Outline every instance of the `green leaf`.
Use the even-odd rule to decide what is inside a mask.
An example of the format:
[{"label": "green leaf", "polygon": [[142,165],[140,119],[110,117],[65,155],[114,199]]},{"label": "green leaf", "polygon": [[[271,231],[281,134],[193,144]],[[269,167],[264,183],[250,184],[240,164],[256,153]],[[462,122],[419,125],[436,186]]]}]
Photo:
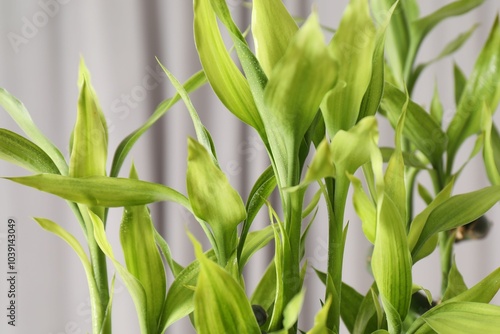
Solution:
[{"label": "green leaf", "polygon": [[[160,333],[164,333],[169,326],[193,312],[194,308],[194,296],[196,284],[200,270],[200,264],[198,260],[195,260],[181,271],[173,282],[168,291],[159,328],[161,329]],[[206,253],[206,257],[211,260],[216,260],[215,252],[211,250]]]},{"label": "green leaf", "polygon": [[303,289],[298,294],[294,296],[286,306],[284,310],[284,315],[283,326],[286,331],[292,328],[297,321],[301,311],[305,296],[305,290]]},{"label": "green leaf", "polygon": [[416,39],[419,45],[421,41],[422,41],[433,28],[444,20],[451,17],[460,15],[464,14],[481,5],[485,0],[457,0],[442,7],[427,16],[423,17],[416,21],[412,23],[412,27],[416,32]]},{"label": "green leaf", "polygon": [[[353,332],[354,326],[355,321],[360,309],[360,306],[363,300],[363,296],[353,288],[345,283],[342,284],[341,303],[341,314],[342,320],[345,325],[351,334]],[[326,273],[325,276],[326,279]]]},{"label": "green leaf", "polygon": [[275,300],[277,282],[276,281],[276,263],[274,258],[267,267],[265,272],[262,276],[250,299],[252,304],[261,305],[264,309],[269,310]]},{"label": "green leaf", "polygon": [[[120,170],[128,154],[134,145],[142,135],[164,115],[175,103],[181,99],[180,95],[178,93],[173,97],[165,100],[157,106],[154,112],[144,124],[121,141],[116,150],[113,159],[111,170],[109,175],[112,177],[118,176]],[[188,92],[194,91],[206,83],[207,79],[203,71],[199,71],[189,78],[184,85],[184,89]]]},{"label": "green leaf", "polygon": [[376,287],[375,282],[362,299],[361,303],[360,303],[358,312],[357,312],[351,333],[355,334],[359,334],[370,333],[379,327],[377,313],[377,309],[380,308],[379,301],[376,292]]},{"label": "green leaf", "polygon": [[81,58],[80,65],[79,79],[80,94],[78,102],[78,109],[76,122],[71,139],[71,149],[69,169],[69,176],[74,177],[101,176],[106,176],[106,168],[108,145],[108,130],[104,115],[99,104],[96,94],[90,82],[90,74],[84,62]]},{"label": "green leaf", "polygon": [[277,170],[278,185],[283,186],[294,186],[291,181],[298,178],[299,171],[297,164],[298,153],[302,139],[316,115],[321,101],[325,93],[332,85],[334,78],[334,64],[327,51],[316,14],[312,14],[295,36],[285,54],[273,70],[264,92],[264,102],[266,110],[262,115]]},{"label": "green leaf", "polygon": [[[144,289],[147,303],[147,321],[157,327],[159,323],[162,310],[166,295],[166,280],[165,271],[161,256],[155,242],[155,231],[149,210],[145,205],[137,206],[125,207],[120,228],[120,239],[126,265],[129,272],[138,279]],[[138,175],[133,165],[130,174],[130,179],[138,179]]]},{"label": "green leaf", "polygon": [[456,106],[458,106],[464,90],[466,85],[467,85],[467,79],[465,75],[460,68],[455,62],[454,64],[453,70],[454,76],[454,86],[455,100]]},{"label": "green leaf", "polygon": [[448,275],[448,282],[446,290],[442,298],[442,303],[460,294],[468,289],[465,283],[462,275],[457,268],[455,259],[453,259],[451,269]]},{"label": "green leaf", "polygon": [[138,314],[140,328],[142,333],[154,333],[156,330],[157,323],[153,322],[149,322],[147,303],[147,298],[145,290],[140,281],[123,266],[115,258],[110,244],[105,233],[104,226],[100,218],[90,210],[87,210],[94,226],[94,235],[96,241],[103,252],[113,263],[116,269],[122,278],[125,285],[131,296],[136,308],[137,316]]},{"label": "green leaf", "polygon": [[388,27],[395,9],[399,2],[396,1],[385,18],[381,25],[377,28],[375,45],[372,60],[372,70],[370,82],[362,100],[358,117],[357,122],[363,117],[375,115],[382,99],[385,79],[384,71],[385,73],[385,40],[387,27]]},{"label": "green leaf", "polygon": [[[424,109],[412,101],[410,101],[408,106],[405,124],[403,132],[404,136],[419,150],[426,155],[434,166],[440,166],[443,153],[446,147],[447,139],[440,127]],[[381,106],[394,128],[401,113],[402,107],[406,100],[406,94],[402,92],[390,83],[386,83],[383,100]]]},{"label": "green leaf", "polygon": [[92,315],[92,331],[96,333],[101,333],[101,327],[104,321],[102,317],[103,313],[96,282],[94,278],[92,266],[89,259],[81,245],[75,237],[59,225],[50,220],[42,218],[34,218],[37,223],[44,229],[56,235],[66,242],[74,251],[78,256],[83,266],[89,286],[90,296],[92,308],[91,307]]},{"label": "green leaf", "polygon": [[442,104],[439,95],[438,89],[436,84],[434,89],[434,93],[432,99],[430,109],[430,114],[434,121],[440,126],[442,125],[443,114],[444,112]]},{"label": "green leaf", "polygon": [[[238,258],[241,262],[241,254],[250,228],[256,216],[271,194],[276,186],[276,180],[272,166],[269,166],[261,175],[255,183],[251,190],[247,200],[246,207],[247,217],[244,222],[243,225],[238,246]],[[240,265],[240,270],[243,268]]]},{"label": "green leaf", "polygon": [[0,87],[0,104],[16,123],[32,141],[36,145],[48,155],[56,166],[61,174],[66,175],[68,171],[68,166],[61,152],[57,148],[40,130],[33,121],[29,113],[21,102],[4,89]]},{"label": "green leaf", "polygon": [[156,244],[157,244],[161,251],[175,279],[184,268],[183,266],[182,266],[173,259],[171,253],[170,248],[165,240],[156,229],[154,229],[155,239]]},{"label": "green leaf", "polygon": [[452,179],[438,194],[434,199],[430,198],[427,198],[432,200],[431,201],[424,210],[415,217],[411,223],[410,228],[408,235],[408,242],[410,250],[413,250],[423,230],[430,215],[434,209],[450,198],[453,189],[454,183],[454,179]]},{"label": "green leaf", "polygon": [[225,46],[217,23],[216,16],[210,4],[210,0],[194,0],[194,33],[197,50],[200,60],[209,82],[215,92],[223,104],[237,117],[244,122],[255,128],[263,138],[265,138],[264,127],[260,116],[256,106],[248,83],[233,61]]},{"label": "green leaf", "polygon": [[180,83],[171,72],[162,65],[157,58],[158,63],[169,79],[183,100],[188,110],[192,120],[195,130],[198,141],[204,146],[206,150],[212,153],[215,158],[216,154],[212,144],[213,142],[211,137],[208,131],[203,124],[202,124],[198,114],[193,105],[187,91]]},{"label": "green leaf", "polygon": [[260,334],[260,330],[250,304],[242,288],[228,272],[206,257],[203,253],[200,244],[191,236],[190,236],[195,248],[196,255],[201,267],[196,288],[194,299],[195,308],[194,313],[196,327],[198,334],[224,333]]},{"label": "green leaf", "polygon": [[449,139],[448,146],[448,170],[451,171],[454,159],[457,152],[462,143],[470,136],[480,131],[481,127],[481,111],[484,104],[492,113],[496,110],[500,99],[500,82],[497,75],[497,69],[500,68],[500,57],[498,57],[498,51],[500,48],[500,30],[499,21],[497,17],[492,28],[490,35],[477,60],[472,73],[467,82],[464,88],[457,111],[447,130],[447,134]]},{"label": "green leaf", "polygon": [[493,333],[500,328],[500,306],[468,302],[445,303],[440,309],[432,309],[422,316],[426,323],[434,330],[439,333]]},{"label": "green leaf", "polygon": [[368,1],[362,0],[351,0],[345,10],[338,28],[329,46],[329,50],[338,65],[337,85],[328,94],[322,107],[323,114],[328,134],[332,138],[340,129],[347,130],[353,126],[358,118],[362,101],[372,78],[372,69],[374,53],[376,46],[376,31],[370,13]]},{"label": "green leaf", "polygon": [[19,166],[35,173],[46,173],[59,174],[59,170],[50,157],[38,146],[29,140],[15,133],[5,129],[0,129],[0,159],[4,160]]},{"label": "green leaf", "polygon": [[378,132],[377,121],[374,116],[364,118],[348,131],[339,131],[332,141],[331,146],[332,157],[338,174],[344,176],[344,171],[352,174],[361,166],[370,161],[370,159],[376,154],[381,164],[382,160],[377,144],[378,142]]},{"label": "green leaf", "polygon": [[117,207],[142,205],[160,201],[172,201],[180,204],[191,211],[190,204],[185,196],[170,188],[163,185],[149,182],[122,178],[115,178],[100,176],[96,176],[81,178],[74,178],[65,176],[50,174],[40,174],[31,176],[5,178],[14,182],[50,193],[70,201],[87,205],[88,206]]},{"label": "green leaf", "polygon": [[331,306],[332,301],[329,297],[329,299],[327,299],[323,306],[321,310],[316,314],[313,328],[306,333],[308,334],[332,334],[333,332],[327,328],[327,319],[330,306]]},{"label": "green leaf", "polygon": [[248,235],[242,251],[242,255],[240,259],[240,272],[244,267],[246,263],[247,263],[254,253],[266,246],[270,241],[274,239],[274,232],[272,226],[266,226],[265,228],[257,231],[251,232]]},{"label": "green leaf", "polygon": [[252,33],[254,41],[257,58],[263,69],[266,74],[270,75],[274,67],[283,56],[292,38],[299,29],[295,21],[289,13],[281,0],[254,0],[252,8]]},{"label": "green leaf", "polygon": [[[389,331],[400,332],[402,320],[406,317],[410,306],[412,283],[412,274],[411,269],[412,261],[406,236],[406,194],[404,174],[404,164],[401,151],[402,137],[408,101],[408,99],[403,107],[403,111],[396,128],[396,149],[388,165],[384,179],[385,189],[383,201],[378,201],[376,237],[372,260],[372,270],[388,319]],[[395,271],[399,275],[394,275]]]},{"label": "green leaf", "polygon": [[[409,18],[408,15],[412,12],[406,10],[410,1],[402,1],[397,4],[396,14],[391,19],[387,32],[386,55],[392,71],[394,75],[399,87],[403,88],[405,65],[407,61],[408,52],[410,47],[411,35],[409,24],[413,19]],[[381,22],[385,21],[390,9],[397,1],[393,0],[371,0],[372,11],[377,22]],[[418,6],[413,6],[413,13],[417,9],[416,15],[418,15]]]},{"label": "green leaf", "polygon": [[353,199],[354,208],[362,223],[362,228],[363,232],[368,240],[373,244],[375,243],[376,230],[377,218],[377,212],[375,204],[371,200],[367,195],[364,190],[360,180],[354,176],[349,174],[349,178],[354,188]]},{"label": "green leaf", "polygon": [[208,223],[213,231],[217,245],[219,263],[224,266],[232,253],[237,248],[236,232],[237,225],[246,218],[246,212],[242,199],[236,190],[231,186],[224,173],[215,164],[212,158],[208,152],[201,144],[190,138],[188,142],[187,192],[194,214],[200,219]]},{"label": "green leaf", "polygon": [[500,185],[500,164],[497,164],[500,151],[498,150],[498,146],[495,146],[494,136],[492,134],[492,130],[497,130],[494,129],[493,120],[491,116],[488,115],[492,114],[487,110],[485,110],[483,119],[483,131],[484,135],[483,140],[483,158],[487,174],[490,181],[493,185]]},{"label": "green leaf", "polygon": [[494,204],[500,200],[500,186],[491,186],[480,190],[464,194],[454,196],[446,200],[438,206],[431,212],[413,249],[411,254],[415,255],[429,238],[438,232],[445,231],[467,224],[478,218],[491,208]]}]

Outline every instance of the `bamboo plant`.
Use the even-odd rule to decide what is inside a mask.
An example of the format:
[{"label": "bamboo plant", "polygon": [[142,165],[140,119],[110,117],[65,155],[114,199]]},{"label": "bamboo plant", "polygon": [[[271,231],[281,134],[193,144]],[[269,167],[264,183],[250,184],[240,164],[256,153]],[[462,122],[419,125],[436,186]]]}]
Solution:
[{"label": "bamboo plant", "polygon": [[[466,286],[454,260],[454,243],[475,234],[481,236],[488,225],[483,215],[500,200],[500,135],[492,119],[500,99],[500,27],[497,19],[471,73],[467,76],[455,64],[453,81],[457,110],[449,126],[443,125],[443,110],[437,90],[427,109],[412,99],[412,93],[427,65],[457,51],[474,32],[475,25],[448,43],[432,62],[416,64],[416,56],[423,40],[442,20],[469,12],[482,4],[483,0],[456,0],[426,16],[420,16],[417,0],[351,0],[329,43],[315,11],[299,26],[280,0],[254,0],[251,7],[251,35],[256,49],[250,48],[247,38],[234,21],[225,0],[194,0],[194,37],[202,68],[183,85],[163,67],[178,94],[162,102],[145,124],[123,139],[109,159],[107,125],[85,64],[81,61],[76,123],[70,139],[69,162],[33,122],[24,105],[5,90],[0,88],[0,104],[25,134],[0,129],[0,158],[33,172],[30,176],[4,178],[63,198],[72,209],[88,244],[84,245],[55,222],[42,218],[34,218],[42,228],[59,236],[76,252],[86,272],[92,308],[92,331],[96,334],[112,333],[113,271],[121,277],[135,304],[141,334],[163,334],[172,324],[188,315],[197,333],[339,333],[341,320],[350,333],[492,333],[500,329],[500,306],[488,304],[500,288],[500,267],[470,289]],[[188,94],[207,83],[229,111],[257,132],[267,150],[269,165],[258,178],[249,194],[238,194],[219,167],[214,143],[191,101]],[[143,181],[132,164],[128,177],[118,176],[131,149],[145,132],[180,99],[187,105],[197,137],[188,139],[186,195],[162,184]],[[197,258],[185,267],[175,261],[175,253],[155,228],[147,204],[169,200],[187,209],[199,223],[212,247],[203,251],[201,243],[189,233]],[[313,328],[302,328],[298,320],[306,292],[303,283],[308,264],[304,260],[308,232],[318,205],[324,205],[329,215],[323,226],[328,236],[328,258],[326,271],[315,270],[325,290]],[[370,264],[374,282],[369,290],[358,292],[341,279],[348,225],[344,216],[350,187],[353,191],[352,201],[366,238],[374,246]],[[454,185],[464,168],[455,164],[456,153],[469,136],[477,139],[469,160],[482,152],[485,169],[492,185],[466,194],[454,194]],[[439,249],[442,268],[442,295],[435,296],[412,280],[412,265]],[[255,252],[265,247],[274,247],[274,256],[252,295],[246,295],[243,269]],[[120,238],[125,263],[119,263],[107,238],[106,224],[109,208],[123,208]],[[394,128],[394,147],[379,147],[378,122],[387,120]],[[251,226],[260,210],[268,211],[268,226],[260,230]],[[239,63],[235,62],[222,37],[221,29],[228,31]],[[420,212],[414,212],[414,188],[428,205]],[[435,189],[426,189],[418,181],[421,174],[429,173]],[[273,207],[268,197],[276,188],[282,205]],[[305,197],[308,187],[317,192],[310,200]],[[167,284],[166,271],[170,270],[175,279]],[[106,259],[112,260],[113,268],[107,268]]]}]

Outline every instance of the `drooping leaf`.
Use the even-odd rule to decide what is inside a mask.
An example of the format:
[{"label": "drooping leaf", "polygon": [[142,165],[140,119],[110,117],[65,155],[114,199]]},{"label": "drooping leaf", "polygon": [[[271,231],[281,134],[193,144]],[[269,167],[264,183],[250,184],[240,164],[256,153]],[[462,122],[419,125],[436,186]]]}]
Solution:
[{"label": "drooping leaf", "polygon": [[29,140],[15,133],[5,129],[0,129],[0,159],[4,160],[24,168],[35,173],[46,173],[59,174],[59,170],[50,157],[38,146]]},{"label": "drooping leaf", "polygon": [[[154,112],[144,124],[121,141],[116,150],[113,159],[111,170],[109,175],[112,177],[118,176],[120,170],[128,154],[134,145],[142,135],[164,115],[175,103],[181,99],[180,95],[178,93],[173,97],[165,100],[157,106]],[[188,92],[191,92],[197,89],[206,83],[207,79],[203,71],[199,71],[189,78],[184,85],[184,89]]]},{"label": "drooping leaf", "polygon": [[415,255],[426,241],[433,235],[439,232],[449,230],[467,224],[480,217],[496,203],[500,200],[500,186],[490,186],[477,191],[464,194],[456,195],[446,200],[435,208],[430,214],[411,253]]},{"label": "drooping leaf", "polygon": [[448,151],[448,170],[451,170],[456,153],[463,142],[470,136],[480,131],[481,127],[481,111],[484,105],[492,112],[496,111],[500,98],[500,82],[497,75],[497,69],[500,68],[500,57],[498,57],[498,49],[500,49],[500,30],[499,21],[497,17],[486,43],[476,61],[472,74],[471,74],[463,91],[457,111],[448,128],[447,133],[449,140],[447,149]]},{"label": "drooping leaf", "polygon": [[200,244],[191,236],[195,249],[196,256],[200,264],[200,271],[196,287],[194,299],[194,313],[196,329],[199,334],[225,333],[260,334],[260,330],[250,304],[241,286],[236,282],[232,276],[221,267],[206,257],[203,253]]},{"label": "drooping leaf", "polygon": [[40,130],[35,124],[25,106],[16,98],[4,89],[0,87],[0,104],[16,123],[32,141],[36,145],[48,155],[59,170],[60,174],[66,175],[68,171],[68,166],[61,152],[57,148]]},{"label": "drooping leaf", "polygon": [[230,184],[226,176],[214,162],[207,150],[201,144],[190,138],[188,144],[187,192],[194,214],[200,219],[208,223],[213,231],[217,245],[218,255],[220,263],[224,265],[237,246],[236,231],[236,226],[246,218],[246,211],[242,200],[239,194]]},{"label": "drooping leaf", "polygon": [[323,115],[328,133],[331,138],[341,129],[348,130],[355,124],[358,118],[362,101],[371,79],[374,52],[376,47],[376,31],[370,14],[368,2],[363,0],[351,0],[345,10],[338,28],[329,45],[329,50],[338,65],[337,85],[328,94],[322,106]]},{"label": "drooping leaf", "polygon": [[92,266],[88,257],[83,248],[76,238],[62,227],[54,222],[50,220],[42,218],[35,218],[35,221],[44,229],[56,235],[65,241],[75,252],[78,256],[84,268],[87,280],[89,286],[92,309],[92,328],[93,332],[100,333],[101,331],[101,327],[105,320],[101,316],[103,313],[102,306],[100,301],[96,282],[94,276]]},{"label": "drooping leaf", "polygon": [[[145,205],[137,206],[125,207],[122,220],[120,227],[120,239],[127,270],[138,279],[142,286],[146,297],[147,313],[147,321],[158,327],[166,295],[166,280],[165,271],[162,260],[155,241],[155,231],[149,210]],[[137,171],[133,165],[130,174],[130,179],[138,179]]]},{"label": "drooping leaf", "polygon": [[281,0],[257,0],[253,2],[252,11],[252,33],[255,45],[256,55],[265,73],[269,76],[275,66],[283,56],[292,38],[299,29],[293,18],[289,13]]},{"label": "drooping leaf", "polygon": [[437,333],[493,333],[500,328],[500,306],[479,303],[467,302],[451,302],[445,304],[441,307],[432,309],[422,316],[425,322]]},{"label": "drooping leaf", "polygon": [[[429,114],[418,105],[410,100],[408,107],[405,124],[403,132],[404,136],[410,140],[412,144],[429,158],[433,166],[440,166],[443,153],[446,147],[447,139],[440,127],[432,118]],[[394,128],[401,113],[402,107],[406,100],[406,94],[402,92],[391,84],[386,83],[381,106]]]},{"label": "drooping leaf", "polygon": [[6,179],[56,195],[69,201],[84,204],[88,206],[117,207],[140,205],[148,204],[159,201],[172,201],[180,204],[191,211],[190,204],[185,196],[170,188],[163,185],[144,181],[121,178],[114,178],[101,176],[97,176],[81,178],[75,178],[52,174],[39,174],[37,175],[22,177],[11,177]]}]

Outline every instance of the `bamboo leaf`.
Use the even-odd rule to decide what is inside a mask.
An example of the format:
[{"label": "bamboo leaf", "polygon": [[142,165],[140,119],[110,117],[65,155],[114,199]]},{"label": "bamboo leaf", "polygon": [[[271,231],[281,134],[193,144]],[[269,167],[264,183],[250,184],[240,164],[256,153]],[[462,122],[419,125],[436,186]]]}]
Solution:
[{"label": "bamboo leaf", "polygon": [[[162,260],[155,241],[155,231],[149,210],[145,205],[137,206],[125,207],[120,228],[120,239],[126,265],[127,269],[132,275],[136,277],[143,287],[145,292],[147,309],[147,321],[158,327],[166,295],[166,280],[165,271]],[[133,165],[130,174],[130,179],[138,179],[138,175]]]},{"label": "bamboo leaf", "polygon": [[212,229],[217,245],[219,262],[224,266],[232,253],[237,247],[236,232],[237,225],[246,218],[246,211],[242,200],[239,194],[230,184],[225,175],[215,164],[208,152],[201,144],[190,138],[188,144],[187,192],[194,214],[200,219],[208,223]]},{"label": "bamboo leaf", "polygon": [[459,66],[455,63],[454,64],[453,72],[454,74],[454,84],[455,102],[456,106],[459,106],[460,100],[461,98],[466,85],[467,85],[467,79],[462,71]]},{"label": "bamboo leaf", "polygon": [[329,50],[338,65],[337,85],[328,94],[322,106],[323,115],[328,133],[331,138],[341,129],[348,130],[355,124],[358,119],[363,98],[369,86],[372,75],[373,58],[376,47],[376,31],[370,15],[368,2],[363,0],[351,0],[345,10],[338,28],[329,46]]},{"label": "bamboo leaf", "polygon": [[453,259],[451,269],[448,276],[448,282],[446,290],[442,298],[442,303],[460,294],[468,289],[465,283],[462,275],[459,271],[457,267],[455,259]]},{"label": "bamboo leaf", "polygon": [[[440,166],[443,153],[446,147],[447,138],[439,126],[432,118],[429,114],[418,105],[410,100],[408,107],[405,124],[403,132],[404,136],[409,139],[416,148],[426,155],[434,166]],[[406,94],[401,91],[389,83],[386,83],[383,100],[381,106],[394,128],[401,113],[402,107],[406,100]]]},{"label": "bamboo leaf", "polygon": [[96,282],[94,278],[92,266],[88,257],[83,248],[76,238],[59,225],[50,220],[42,218],[34,218],[37,223],[44,229],[56,235],[66,242],[74,251],[78,256],[84,268],[89,287],[92,309],[92,331],[96,333],[101,333],[101,327],[106,319],[101,319],[102,311],[102,307]]},{"label": "bamboo leaf", "polygon": [[[244,221],[238,247],[238,258],[241,263],[241,254],[250,228],[256,216],[269,197],[276,186],[276,180],[272,166],[269,166],[261,175],[255,183],[248,197],[246,205],[247,218]],[[240,265],[240,270],[243,268]]]},{"label": "bamboo leaf", "polygon": [[121,178],[114,178],[101,176],[97,176],[81,178],[75,178],[52,174],[39,174],[31,176],[5,178],[14,182],[50,193],[70,201],[87,205],[87,206],[118,207],[140,205],[161,201],[172,201],[180,204],[191,211],[190,204],[185,196],[170,188],[160,184],[143,181]]},{"label": "bamboo leaf", "polygon": [[[492,133],[494,129],[493,120],[491,116],[488,116],[491,114],[488,110],[484,110],[483,123],[483,131],[484,135],[483,140],[483,158],[487,174],[490,181],[493,185],[500,185],[500,164],[497,164],[499,161],[498,157],[500,153],[497,146],[494,145],[499,143],[494,141],[496,139]],[[486,105],[482,108],[486,109]]]},{"label": "bamboo leaf", "polygon": [[473,221],[481,216],[500,200],[500,186],[490,186],[477,191],[464,194],[456,195],[446,200],[438,206],[431,212],[413,249],[411,254],[415,255],[426,241],[433,235],[439,232],[449,230],[464,225]]},{"label": "bamboo leaf", "polygon": [[29,140],[15,133],[5,129],[0,129],[0,159],[10,162],[35,173],[46,173],[59,174],[59,170],[50,157],[38,146]]},{"label": "bamboo leaf", "polygon": [[61,152],[57,148],[40,130],[35,124],[25,106],[16,98],[4,89],[0,87],[0,104],[16,123],[32,141],[36,145],[48,155],[56,166],[61,174],[66,175],[68,171],[68,166]]},{"label": "bamboo leaf", "polygon": [[260,334],[260,330],[250,304],[242,288],[229,273],[209,259],[203,254],[200,243],[190,236],[195,248],[196,256],[200,264],[200,271],[197,283],[194,299],[194,315],[197,332],[201,334],[222,333]]},{"label": "bamboo leaf", "polygon": [[240,260],[240,270],[242,270],[247,262],[251,258],[253,254],[267,245],[270,241],[274,239],[274,234],[272,226],[266,226],[265,228],[248,234],[247,242],[244,245],[242,252],[242,256]]},{"label": "bamboo leaf", "polygon": [[444,112],[440,97],[439,96],[438,88],[436,83],[434,90],[434,93],[432,99],[430,109],[430,114],[434,121],[440,126],[442,125],[443,115]]},{"label": "bamboo leaf", "polygon": [[257,0],[253,2],[252,11],[252,33],[254,41],[257,58],[265,73],[269,76],[274,67],[283,56],[292,38],[299,29],[295,21],[289,13],[281,0]]},{"label": "bamboo leaf", "polygon": [[[342,283],[341,306],[341,314],[342,320],[351,334],[353,332],[354,326],[355,321],[360,309],[361,304],[363,300],[363,296],[357,291],[346,283]],[[325,276],[326,279],[326,273]]]},{"label": "bamboo leaf", "polygon": [[439,333],[492,333],[496,331],[500,328],[500,306],[479,303],[465,302],[451,302],[445,304],[437,310],[432,309],[422,316],[427,324],[434,330]]},{"label": "bamboo leaf", "polygon": [[[159,328],[161,329],[160,333],[164,333],[169,326],[193,312],[194,308],[194,292],[200,270],[200,265],[198,260],[195,260],[181,271],[173,282],[167,293],[161,321]],[[206,257],[211,260],[216,260],[215,252],[211,250],[206,253]]]},{"label": "bamboo leaf", "polygon": [[105,119],[94,90],[90,82],[90,74],[84,62],[81,58],[80,65],[79,80],[80,94],[78,102],[78,109],[76,123],[72,134],[70,147],[71,151],[69,169],[69,176],[74,177],[101,176],[106,176],[106,168],[108,144],[108,131]]},{"label": "bamboo leaf", "polygon": [[331,306],[332,301],[329,297],[329,299],[327,299],[323,306],[321,310],[316,314],[313,328],[306,333],[308,334],[330,334],[334,333],[327,327],[327,319],[330,306]]},{"label": "bamboo leaf", "polygon": [[173,259],[171,253],[170,248],[165,240],[156,229],[154,229],[155,239],[155,241],[162,253],[175,279],[184,268],[183,266],[182,266]]},{"label": "bamboo leaf", "polygon": [[334,78],[334,64],[327,51],[319,25],[317,15],[312,14],[294,38],[282,59],[274,68],[264,92],[264,103],[267,111],[262,115],[277,170],[278,185],[283,186],[295,186],[289,181],[297,178],[298,170],[297,159],[301,141],[317,113],[321,101],[325,93],[332,85]]},{"label": "bamboo leaf", "polygon": [[292,298],[285,308],[284,311],[283,330],[287,331],[293,327],[293,326],[298,320],[299,315],[304,301],[305,295],[305,290],[301,290],[299,293]]},{"label": "bamboo leaf", "polygon": [[217,23],[216,16],[210,4],[210,0],[194,0],[194,33],[196,45],[200,60],[209,82],[215,92],[223,104],[237,117],[244,122],[255,128],[263,138],[265,138],[264,127],[260,116],[256,106],[248,83],[242,74],[232,60],[230,55],[225,46]]},{"label": "bamboo leaf", "polygon": [[348,176],[354,189],[353,198],[353,202],[355,210],[360,219],[361,219],[363,232],[368,240],[373,244],[375,243],[376,230],[377,218],[377,212],[375,204],[372,202],[363,189],[363,187],[360,180],[352,175],[349,174]]},{"label": "bamboo leaf", "polygon": [[113,263],[116,269],[122,278],[122,279],[134,302],[139,320],[140,329],[142,333],[155,333],[157,324],[153,322],[149,322],[148,317],[149,311],[147,305],[147,297],[144,288],[139,280],[117,261],[113,253],[111,245],[110,245],[105,232],[103,223],[99,217],[90,210],[87,210],[94,226],[94,231],[95,239],[102,251]]},{"label": "bamboo leaf", "polygon": [[464,88],[457,111],[448,128],[447,133],[449,140],[447,149],[448,151],[448,170],[451,170],[456,153],[463,142],[470,136],[481,130],[481,111],[484,104],[493,113],[496,109],[500,99],[500,82],[497,75],[497,69],[500,68],[500,57],[498,57],[498,51],[500,48],[500,30],[499,21],[497,17],[486,43],[478,57],[472,73],[467,82]]},{"label": "bamboo leaf", "polygon": [[416,32],[416,38],[418,41],[418,45],[422,41],[433,28],[444,20],[451,17],[460,15],[464,14],[481,5],[485,0],[457,0],[442,7],[427,16],[421,18],[415,22],[412,23],[412,27]]},{"label": "bamboo leaf", "polygon": [[[116,150],[113,159],[111,170],[109,175],[112,177],[118,176],[120,170],[128,154],[134,145],[142,135],[164,115],[175,103],[181,99],[180,95],[178,93],[173,97],[165,100],[157,106],[154,112],[144,124],[121,141]],[[189,78],[184,85],[184,88],[188,93],[194,91],[206,83],[207,79],[203,71],[199,71]]]}]

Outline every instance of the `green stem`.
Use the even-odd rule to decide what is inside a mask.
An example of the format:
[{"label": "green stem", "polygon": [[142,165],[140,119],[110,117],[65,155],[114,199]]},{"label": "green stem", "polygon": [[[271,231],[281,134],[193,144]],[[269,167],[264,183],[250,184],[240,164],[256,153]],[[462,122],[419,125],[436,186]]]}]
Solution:
[{"label": "green stem", "polygon": [[[98,300],[100,303],[100,308],[92,304],[92,308],[101,310],[101,314],[94,314],[93,322],[97,323],[99,328],[102,324],[101,332],[96,334],[112,334],[111,325],[111,316],[106,317],[106,311],[110,300],[108,280],[106,256],[105,255],[100,248],[97,243],[94,236],[94,229],[90,217],[85,213],[86,207],[78,205],[86,223],[87,240],[94,277],[97,287],[97,291],[93,292],[97,294],[99,298],[91,298],[91,300]],[[105,214],[103,208],[92,208],[92,211],[101,217]]]},{"label": "green stem", "polygon": [[442,277],[441,278],[441,295],[443,296],[447,290],[448,282],[448,277],[452,267],[453,252],[454,238],[448,231],[444,231],[439,233],[440,260]]},{"label": "green stem", "polygon": [[333,210],[334,214],[329,219],[328,265],[328,276],[333,284],[333,291],[327,287],[327,297],[334,297],[327,321],[328,328],[338,333],[340,326],[340,309],[342,278],[342,272],[344,249],[344,239],[343,234],[345,206],[347,198],[347,194],[349,186],[349,180],[340,171],[334,183],[330,183],[329,196],[328,200],[333,204]]}]

